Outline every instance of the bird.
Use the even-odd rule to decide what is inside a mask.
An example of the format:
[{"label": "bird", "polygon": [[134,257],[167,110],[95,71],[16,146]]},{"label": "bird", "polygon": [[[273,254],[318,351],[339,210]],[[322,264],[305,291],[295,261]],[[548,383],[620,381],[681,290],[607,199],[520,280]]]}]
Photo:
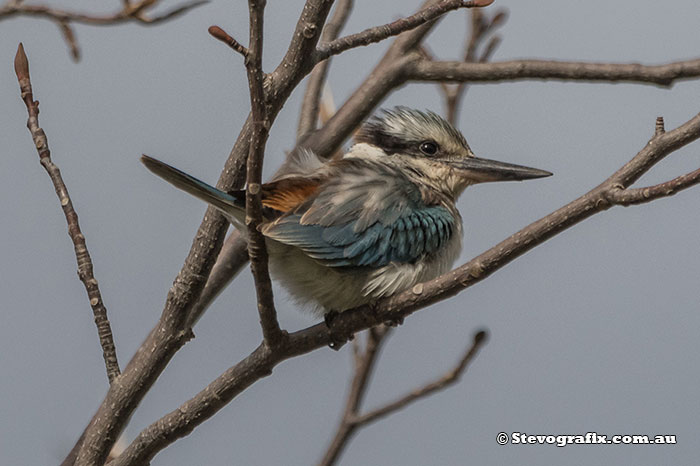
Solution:
[{"label": "bird", "polygon": [[[457,199],[469,185],[486,182],[535,179],[553,175],[548,171],[476,157],[460,131],[436,113],[403,107],[382,110],[363,124],[356,132],[352,146],[340,157],[325,162],[310,150],[298,149],[290,155],[281,175],[262,185],[263,221],[259,226],[268,250],[270,275],[288,290],[295,302],[318,318],[329,316],[394,295],[449,271],[462,248],[462,218],[456,206]],[[145,155],[140,159],[148,169],[175,186],[215,207],[245,236],[245,190],[224,192],[154,158]]]}]

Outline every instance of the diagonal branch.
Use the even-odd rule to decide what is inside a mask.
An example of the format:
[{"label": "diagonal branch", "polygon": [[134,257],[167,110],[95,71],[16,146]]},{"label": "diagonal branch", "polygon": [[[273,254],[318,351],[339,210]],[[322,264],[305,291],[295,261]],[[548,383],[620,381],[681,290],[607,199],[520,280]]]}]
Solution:
[{"label": "diagonal branch", "polygon": [[318,466],[328,466],[333,464],[337,461],[348,442],[354,433],[358,425],[350,420],[357,418],[362,402],[369,386],[369,381],[377,361],[382,346],[391,329],[385,325],[369,328],[364,351],[360,351],[358,346],[354,354],[355,369],[342,418],[337,428],[333,439]]},{"label": "diagonal branch", "polygon": [[459,381],[461,377],[465,372],[469,364],[488,340],[488,332],[481,330],[474,335],[472,343],[467,347],[463,355],[455,366],[437,379],[418,388],[390,403],[366,413],[355,417],[349,420],[356,428],[375,421],[399,410],[414,402],[426,397],[434,393],[445,389]]},{"label": "diagonal branch", "polygon": [[44,5],[28,5],[20,0],[8,0],[5,4],[0,6],[0,20],[21,16],[42,18],[52,21],[58,25],[74,60],[78,61],[80,57],[79,49],[71,23],[77,23],[101,26],[122,24],[128,22],[134,22],[145,25],[155,25],[175,18],[191,10],[208,2],[210,0],[196,0],[183,4],[164,13],[154,16],[148,16],[145,10],[150,10],[159,4],[160,0],[142,0],[137,3],[122,1],[122,9],[114,13],[108,14],[93,14],[57,9]]},{"label": "diagonal branch", "polygon": [[48,174],[53,184],[63,210],[68,226],[68,233],[73,243],[78,267],[78,275],[86,290],[93,313],[108,377],[110,384],[120,375],[120,371],[110,323],[107,316],[107,311],[102,298],[97,281],[94,276],[92,260],[86,245],[85,238],[81,231],[78,218],[59,169],[52,161],[46,135],[38,123],[39,107],[39,102],[34,100],[29,71],[29,64],[22,44],[20,42],[14,64],[21,91],[21,96],[26,106],[28,114],[27,126],[30,132],[39,156],[40,162]]},{"label": "diagonal branch", "polygon": [[120,10],[111,14],[90,14],[52,8],[44,5],[28,5],[22,2],[10,1],[0,7],[0,20],[16,16],[22,16],[37,17],[60,22],[71,22],[92,25],[114,25],[131,21],[146,24],[156,24],[176,17],[196,7],[206,4],[209,0],[198,0],[183,4],[165,13],[152,17],[145,16],[145,11],[154,7],[158,4],[160,0],[143,0],[139,3],[126,5]]},{"label": "diagonal branch", "polygon": [[[319,116],[319,108],[322,91],[327,75],[330,59],[327,59],[317,64],[309,75],[307,87],[304,96],[300,113],[300,118],[297,133],[297,138],[301,137],[308,132],[315,129]],[[322,34],[320,41],[321,45],[335,40],[344,26],[354,5],[354,0],[339,0],[335,7],[333,15],[324,28]]]},{"label": "diagonal branch", "polygon": [[265,0],[249,0],[250,32],[249,48],[245,62],[248,77],[252,114],[252,132],[247,163],[246,216],[246,223],[248,231],[248,251],[251,263],[251,268],[255,281],[259,315],[265,342],[272,347],[276,346],[285,335],[281,330],[277,319],[268,267],[268,255],[264,237],[259,230],[262,219],[261,180],[264,151],[271,123],[267,117],[263,87],[262,57],[263,49],[263,24]]},{"label": "diagonal branch", "polygon": [[[486,19],[484,14],[481,9],[472,9],[470,17],[470,32],[465,42],[464,51],[464,62],[487,62],[495,51],[501,40],[499,36],[492,36],[479,57],[478,50],[481,44],[495,28],[503,24],[507,17],[505,10],[497,10],[490,19]],[[439,83],[445,103],[446,112],[446,119],[452,123],[456,124],[461,106],[461,103],[468,88],[467,83],[463,82],[450,86],[441,80]],[[432,60],[429,56],[425,57]]]},{"label": "diagonal branch", "polygon": [[487,7],[495,0],[475,0],[471,1],[455,0],[444,0],[423,8],[413,15],[382,25],[369,28],[363,31],[334,40],[329,43],[320,45],[317,50],[317,57],[319,61],[353,48],[372,44],[414,29],[436,19],[450,11],[462,8]]},{"label": "diagonal branch", "polygon": [[640,204],[650,202],[657,199],[670,196],[680,191],[691,187],[700,183],[700,168],[692,172],[679,176],[669,181],[648,187],[632,189],[614,188],[608,195],[608,199],[615,204],[626,206]]},{"label": "diagonal branch", "polygon": [[217,26],[212,26],[208,28],[208,32],[215,38],[227,44],[232,49],[241,55],[246,60],[250,51],[246,47],[241,44],[234,38],[227,33],[221,28]]}]

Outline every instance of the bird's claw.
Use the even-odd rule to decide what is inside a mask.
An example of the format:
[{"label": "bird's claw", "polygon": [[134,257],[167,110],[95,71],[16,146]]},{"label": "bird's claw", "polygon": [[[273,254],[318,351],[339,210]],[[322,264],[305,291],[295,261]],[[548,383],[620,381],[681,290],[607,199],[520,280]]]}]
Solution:
[{"label": "bird's claw", "polygon": [[333,327],[333,323],[339,314],[339,312],[330,310],[324,316],[324,320],[329,332],[331,340],[328,345],[333,350],[337,351],[349,341],[354,339],[354,334],[344,335],[340,332],[334,331]]}]

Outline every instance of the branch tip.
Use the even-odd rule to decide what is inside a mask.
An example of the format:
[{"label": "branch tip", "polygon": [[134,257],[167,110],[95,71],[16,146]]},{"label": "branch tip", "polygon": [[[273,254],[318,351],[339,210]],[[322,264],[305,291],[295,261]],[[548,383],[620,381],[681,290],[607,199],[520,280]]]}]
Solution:
[{"label": "branch tip", "polygon": [[15,72],[19,81],[29,78],[29,66],[27,57],[22,42],[20,42],[18,46],[17,52],[14,60],[14,64]]},{"label": "branch tip", "polygon": [[488,330],[484,329],[479,331],[474,335],[473,341],[475,346],[477,345],[481,345],[487,342],[488,341],[489,335]]},{"label": "branch tip", "polygon": [[472,0],[474,1],[465,2],[466,6],[470,8],[475,7],[477,8],[486,7],[494,3],[494,0]]},{"label": "branch tip", "polygon": [[655,136],[658,136],[665,133],[665,125],[663,116],[659,116],[656,118],[655,127]]},{"label": "branch tip", "polygon": [[214,25],[208,28],[208,33],[218,40],[223,42],[233,49],[235,51],[240,54],[247,59],[249,55],[249,50],[235,39],[218,26]]},{"label": "branch tip", "polygon": [[500,9],[492,18],[490,23],[489,28],[493,28],[498,27],[502,25],[507,21],[508,15],[508,11],[504,9]]}]

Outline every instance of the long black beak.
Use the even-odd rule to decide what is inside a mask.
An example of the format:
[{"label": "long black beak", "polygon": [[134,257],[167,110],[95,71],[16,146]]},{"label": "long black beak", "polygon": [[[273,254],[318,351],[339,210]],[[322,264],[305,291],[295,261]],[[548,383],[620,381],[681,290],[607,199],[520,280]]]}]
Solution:
[{"label": "long black beak", "polygon": [[516,181],[540,178],[551,176],[552,173],[544,170],[502,162],[474,157],[466,157],[460,160],[453,160],[448,163],[459,171],[462,176],[474,182],[511,181]]}]

